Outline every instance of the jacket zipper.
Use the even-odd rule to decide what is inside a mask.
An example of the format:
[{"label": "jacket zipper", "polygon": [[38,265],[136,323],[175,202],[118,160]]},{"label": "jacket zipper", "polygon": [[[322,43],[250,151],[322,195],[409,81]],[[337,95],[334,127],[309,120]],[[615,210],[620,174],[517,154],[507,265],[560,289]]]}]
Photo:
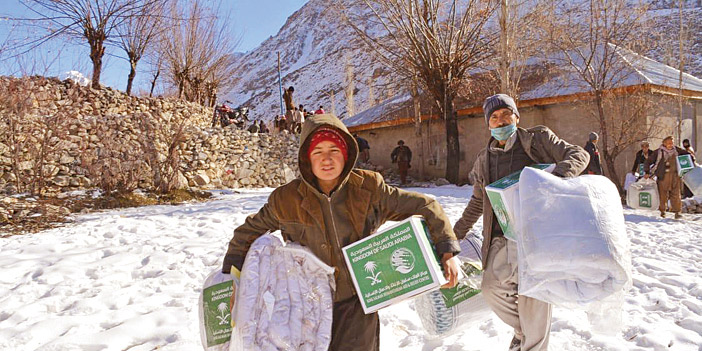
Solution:
[{"label": "jacket zipper", "polygon": [[[332,200],[330,196],[325,196],[328,201],[331,219],[332,221],[332,227],[334,231],[334,237],[338,247],[342,254],[343,256],[343,250],[339,241],[337,229],[335,223],[332,206],[331,200]],[[346,272],[347,278],[352,282],[350,274],[347,270]],[[340,271],[345,271],[341,268],[337,267]],[[333,253],[331,257],[334,257]]]},{"label": "jacket zipper", "polygon": [[325,195],[327,198],[329,206],[331,219],[332,221],[332,227],[334,231],[334,236],[338,246],[341,250],[341,246],[338,238],[338,234],[337,229],[335,225],[335,219],[334,221],[332,206],[331,201],[331,197]]}]

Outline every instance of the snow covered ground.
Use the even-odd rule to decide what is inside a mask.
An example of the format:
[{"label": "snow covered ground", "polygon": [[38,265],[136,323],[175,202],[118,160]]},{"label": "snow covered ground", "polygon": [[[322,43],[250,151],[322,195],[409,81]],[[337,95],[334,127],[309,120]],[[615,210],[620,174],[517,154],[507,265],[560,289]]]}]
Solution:
[{"label": "snow covered ground", "polygon": [[[240,192],[221,191],[217,199],[209,202],[176,206],[155,206],[81,215],[69,226],[39,233],[0,239],[0,350],[131,350],[201,350],[196,303],[203,279],[212,271],[218,268],[234,227],[263,205],[271,189]],[[702,219],[702,215],[686,215],[685,221],[658,218],[655,212],[624,210],[632,246],[634,284],[626,299],[622,330],[610,337],[591,330],[584,312],[555,308],[551,337],[551,350],[702,350]],[[510,329],[495,317],[444,339],[427,338],[411,301],[407,301],[381,311],[381,349],[386,350],[506,350],[512,335]],[[453,222],[460,216],[472,191],[467,187],[445,186],[437,188],[413,189],[437,197]]]}]

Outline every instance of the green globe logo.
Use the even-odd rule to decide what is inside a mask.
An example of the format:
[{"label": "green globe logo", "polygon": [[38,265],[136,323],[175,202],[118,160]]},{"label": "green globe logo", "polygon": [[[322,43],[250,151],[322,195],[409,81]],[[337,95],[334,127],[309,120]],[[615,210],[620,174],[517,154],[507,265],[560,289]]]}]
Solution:
[{"label": "green globe logo", "polygon": [[412,252],[405,248],[399,248],[392,253],[391,258],[391,264],[395,271],[404,274],[411,272],[414,268],[415,262],[415,258]]}]

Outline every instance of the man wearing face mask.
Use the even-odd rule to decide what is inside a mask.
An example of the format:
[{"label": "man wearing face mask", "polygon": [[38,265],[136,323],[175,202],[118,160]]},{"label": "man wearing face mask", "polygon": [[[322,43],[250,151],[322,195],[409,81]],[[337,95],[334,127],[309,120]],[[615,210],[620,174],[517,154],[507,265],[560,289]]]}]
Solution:
[{"label": "man wearing face mask", "polygon": [[454,232],[459,239],[463,239],[477,220],[483,215],[483,229],[482,262],[484,270],[482,285],[483,296],[496,314],[507,324],[514,328],[514,336],[509,346],[509,350],[534,351],[548,349],[549,336],[551,320],[551,304],[518,294],[517,249],[515,242],[506,239],[489,202],[485,190],[485,186],[527,166],[538,163],[555,163],[556,167],[552,173],[561,177],[573,177],[579,175],[588,165],[589,155],[583,148],[568,143],[558,137],[546,126],[538,126],[528,129],[518,127],[520,115],[514,100],[505,94],[498,94],[487,98],[483,106],[486,122],[491,134],[488,144],[478,155],[470,175],[474,188],[473,194],[461,218],[454,224]]}]

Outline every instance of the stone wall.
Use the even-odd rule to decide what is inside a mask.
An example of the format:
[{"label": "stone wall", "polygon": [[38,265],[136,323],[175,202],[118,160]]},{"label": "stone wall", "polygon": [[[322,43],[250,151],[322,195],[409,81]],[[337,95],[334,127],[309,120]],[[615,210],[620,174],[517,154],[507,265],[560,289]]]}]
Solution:
[{"label": "stone wall", "polygon": [[109,88],[99,90],[80,86],[69,81],[40,77],[16,78],[0,77],[0,191],[11,193],[41,189],[41,193],[49,195],[66,191],[90,188],[117,189],[151,189],[168,174],[176,174],[177,188],[194,187],[202,188],[223,187],[275,187],[295,178],[297,174],[297,137],[286,133],[276,135],[256,134],[232,128],[210,128],[212,110],[199,105],[175,99],[130,97],[123,93]]}]

